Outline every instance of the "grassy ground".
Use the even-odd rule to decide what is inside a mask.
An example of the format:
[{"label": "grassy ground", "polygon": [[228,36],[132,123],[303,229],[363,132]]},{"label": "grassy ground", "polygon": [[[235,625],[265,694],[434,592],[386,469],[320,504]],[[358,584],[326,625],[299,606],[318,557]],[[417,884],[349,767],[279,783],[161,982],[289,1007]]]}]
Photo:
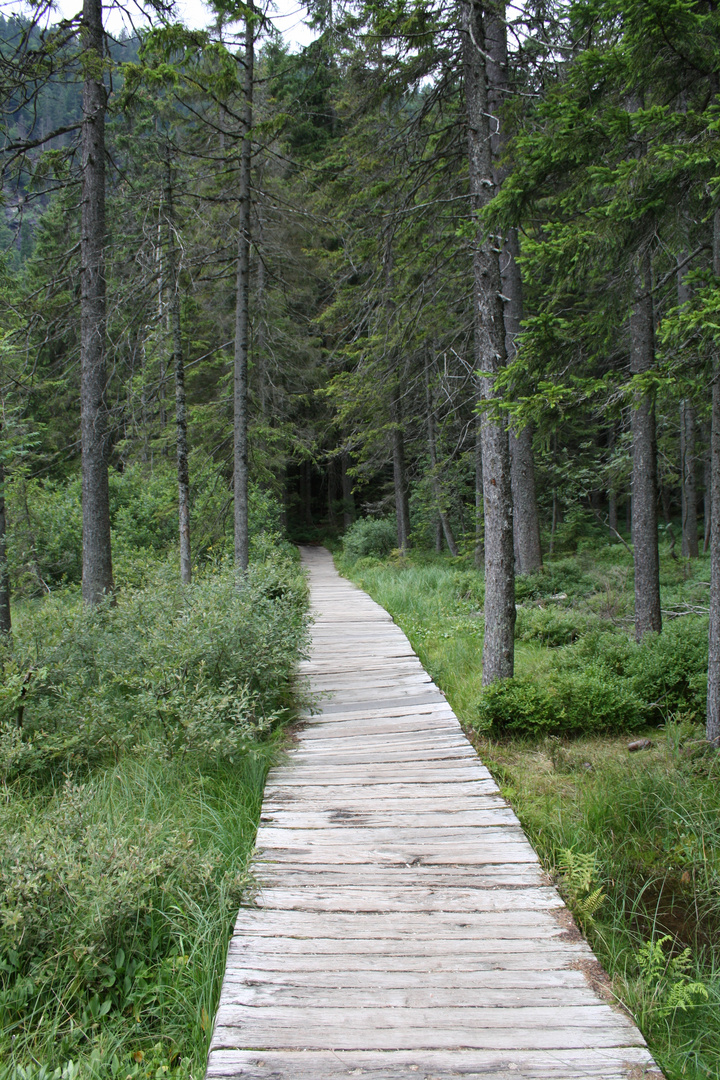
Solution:
[{"label": "grassy ground", "polygon": [[646,726],[640,733],[653,740],[650,749],[631,754],[621,721],[613,719],[614,732],[572,737],[550,733],[536,739],[501,737],[483,719],[481,672],[483,590],[481,576],[461,563],[420,553],[406,560],[367,558],[338,565],[389,610],[406,632],[428,670],[445,691],[463,725],[515,809],[545,865],[553,875],[611,977],[613,991],[634,1015],[668,1078],[720,1078],[720,758],[703,745],[698,706],[704,688],[695,668],[705,625],[702,610],[707,601],[708,566],[702,559],[693,566],[662,553],[662,582],[667,631],[660,654],[657,641],[638,651],[630,642],[633,579],[626,549],[602,543],[578,555],[549,563],[544,574],[519,580],[516,673],[520,685],[550,685],[570,672],[579,689],[585,716],[593,715],[592,697],[583,698],[582,668],[601,661],[623,669],[622,689]]}]

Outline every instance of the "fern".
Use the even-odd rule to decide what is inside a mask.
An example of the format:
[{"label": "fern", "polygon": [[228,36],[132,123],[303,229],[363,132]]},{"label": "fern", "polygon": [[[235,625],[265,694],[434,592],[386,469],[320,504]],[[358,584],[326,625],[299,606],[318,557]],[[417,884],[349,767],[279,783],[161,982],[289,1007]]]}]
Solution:
[{"label": "fern", "polygon": [[592,924],[595,915],[606,898],[601,885],[597,886],[597,858],[595,852],[585,853],[566,848],[559,851],[558,867],[562,876],[561,885],[568,903],[577,919],[587,925]]},{"label": "fern", "polygon": [[695,1008],[701,1000],[708,1001],[709,994],[703,983],[690,981],[687,973],[692,963],[691,949],[686,948],[676,956],[666,955],[665,946],[674,942],[670,934],[663,937],[645,942],[638,951],[637,959],[641,980],[651,992],[651,1001],[659,1018],[664,1018],[679,1009],[684,1012]]}]

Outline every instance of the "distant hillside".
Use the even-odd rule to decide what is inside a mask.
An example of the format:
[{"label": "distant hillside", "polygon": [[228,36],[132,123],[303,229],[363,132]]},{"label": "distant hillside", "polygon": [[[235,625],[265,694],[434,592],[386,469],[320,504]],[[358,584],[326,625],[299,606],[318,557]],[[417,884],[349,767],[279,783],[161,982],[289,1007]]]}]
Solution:
[{"label": "distant hillside", "polygon": [[[0,87],[2,106],[0,114],[0,146],[27,138],[44,139],[57,131],[79,122],[82,114],[82,82],[79,67],[70,77],[55,78],[40,87],[30,103],[21,101],[10,87]],[[3,176],[3,212],[0,221],[0,250],[12,252],[12,263],[17,265],[32,252],[34,225],[47,203],[47,196],[40,194],[28,201],[28,175],[21,173],[10,178]],[[10,58],[27,35],[26,48],[37,49],[41,47],[41,33],[29,20],[18,17],[5,18],[0,14],[0,52],[4,58]],[[141,41],[135,36],[123,35],[118,41],[108,41],[110,54],[117,63],[137,61]],[[44,142],[36,152],[71,145],[77,138],[76,132],[70,132]],[[117,76],[113,82],[117,88]]]}]

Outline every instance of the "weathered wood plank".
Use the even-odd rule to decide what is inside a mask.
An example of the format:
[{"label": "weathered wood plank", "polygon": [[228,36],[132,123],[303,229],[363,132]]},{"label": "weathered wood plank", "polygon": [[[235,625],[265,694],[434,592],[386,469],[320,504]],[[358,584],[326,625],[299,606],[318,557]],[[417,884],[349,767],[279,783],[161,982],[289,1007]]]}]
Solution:
[{"label": "weathered wood plank", "polygon": [[526,911],[562,908],[562,901],[554,888],[517,889],[499,888],[494,889],[428,888],[407,885],[403,887],[379,887],[368,884],[354,886],[304,887],[288,888],[264,886],[255,901],[258,907],[282,910],[343,912],[457,912],[461,913]]},{"label": "weathered wood plank", "polygon": [[390,1052],[337,1050],[297,1053],[278,1051],[245,1051],[216,1049],[210,1053],[208,1080],[220,1080],[227,1077],[241,1077],[245,1080],[275,1080],[279,1077],[291,1077],[295,1080],[346,1080],[350,1077],[362,1077],[366,1080],[454,1080],[508,1080],[512,1076],[528,1080],[565,1080],[569,1077],[593,1080],[628,1080],[631,1075],[649,1080],[661,1080],[661,1072],[651,1068],[647,1071],[647,1053],[644,1048],[621,1047],[604,1049],[593,1048],[553,1050],[469,1051],[462,1048],[443,1051]]}]

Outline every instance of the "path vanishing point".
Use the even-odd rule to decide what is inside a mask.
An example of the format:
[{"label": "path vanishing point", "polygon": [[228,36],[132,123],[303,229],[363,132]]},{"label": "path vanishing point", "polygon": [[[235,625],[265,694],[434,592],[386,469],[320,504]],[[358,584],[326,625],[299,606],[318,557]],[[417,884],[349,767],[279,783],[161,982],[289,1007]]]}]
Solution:
[{"label": "path vanishing point", "polygon": [[229,947],[226,973],[209,1056],[207,1080],[238,1076],[248,1080],[427,1080],[517,1078],[663,1079],[634,1023],[611,1002],[603,972],[541,866],[518,821],[464,735],[451,708],[422,667],[404,634],[379,605],[337,574],[327,550],[305,548],[302,556],[309,573],[314,614],[311,657],[301,666],[301,677],[323,695],[320,713],[310,718],[284,764],[269,772],[253,869],[260,885],[253,905],[241,908]]}]

